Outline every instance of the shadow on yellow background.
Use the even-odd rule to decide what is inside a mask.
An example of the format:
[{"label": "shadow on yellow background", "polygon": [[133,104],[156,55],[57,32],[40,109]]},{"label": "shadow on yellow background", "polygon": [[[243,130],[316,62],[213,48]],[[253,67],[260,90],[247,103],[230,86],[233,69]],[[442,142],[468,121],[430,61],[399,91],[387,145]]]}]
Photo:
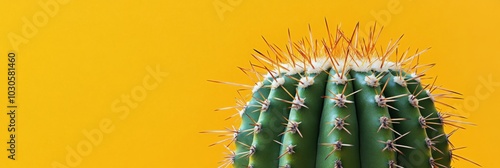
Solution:
[{"label": "shadow on yellow background", "polygon": [[[3,112],[0,118],[0,147],[0,167],[30,168],[47,167],[55,168],[84,167],[217,167],[225,150],[222,146],[206,147],[220,138],[212,135],[198,134],[199,131],[222,128],[238,124],[236,120],[223,120],[235,111],[213,112],[215,108],[233,105],[237,88],[209,83],[206,79],[215,79],[252,84],[235,66],[247,66],[253,48],[266,49],[260,35],[279,45],[287,41],[287,29],[291,30],[293,37],[299,38],[307,35],[307,24],[311,25],[315,37],[325,37],[324,17],[328,19],[331,25],[341,24],[348,33],[358,21],[363,31],[375,22],[385,26],[381,44],[405,34],[401,48],[433,48],[421,58],[421,62],[438,63],[428,76],[439,76],[438,83],[464,94],[464,101],[449,101],[459,109],[455,113],[467,116],[479,126],[470,126],[451,137],[455,145],[469,148],[454,152],[488,167],[496,167],[494,152],[499,151],[496,121],[500,89],[499,49],[500,39],[499,1],[436,1],[388,0],[375,2],[338,0],[301,2],[283,1],[216,0],[200,1],[132,1],[128,2],[108,1],[39,0],[1,2],[0,55],[5,56],[2,63],[6,73],[8,51],[15,51],[18,57],[18,105],[16,139],[16,161],[9,160],[7,125],[10,119]],[[455,160],[454,167],[473,167],[470,163]],[[0,107],[6,107],[7,89],[0,89],[3,96]],[[5,80],[0,88],[8,88]]]}]

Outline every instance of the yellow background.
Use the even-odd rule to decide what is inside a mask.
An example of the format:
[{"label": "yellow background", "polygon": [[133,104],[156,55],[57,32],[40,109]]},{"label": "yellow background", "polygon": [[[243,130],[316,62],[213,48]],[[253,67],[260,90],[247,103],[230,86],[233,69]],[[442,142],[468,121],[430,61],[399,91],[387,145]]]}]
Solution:
[{"label": "yellow background", "polygon": [[[7,116],[3,111],[0,117],[0,160],[0,167],[12,167],[35,168],[51,167],[55,161],[66,165],[67,147],[75,149],[80,144],[88,140],[81,131],[98,129],[100,121],[108,119],[113,122],[113,131],[104,135],[101,143],[92,147],[89,154],[81,159],[80,167],[216,167],[225,149],[220,146],[208,148],[209,144],[219,139],[214,135],[198,134],[202,130],[219,129],[238,123],[222,120],[235,111],[213,112],[215,108],[233,105],[236,87],[226,86],[209,83],[206,79],[217,79],[251,84],[235,66],[247,66],[253,48],[266,50],[260,35],[279,45],[286,43],[286,30],[290,29],[295,39],[307,35],[307,25],[310,24],[316,37],[325,37],[324,17],[328,19],[332,27],[340,23],[346,32],[350,32],[358,21],[363,29],[375,21],[385,26],[381,41],[385,44],[390,39],[405,34],[401,47],[423,48],[432,47],[420,61],[438,65],[429,72],[429,76],[439,75],[438,83],[464,94],[465,101],[449,101],[464,110],[456,112],[466,116],[479,126],[469,126],[452,137],[455,145],[469,147],[454,153],[470,158],[486,167],[497,167],[496,156],[500,150],[498,132],[498,106],[500,87],[493,86],[487,91],[479,78],[492,77],[493,81],[500,82],[500,48],[500,1],[438,1],[386,0],[380,1],[338,0],[298,2],[294,1],[232,0],[134,1],[65,0],[57,1],[58,9],[51,17],[39,4],[50,0],[30,1],[1,1],[0,38],[1,74],[6,73],[6,54],[14,49],[18,56],[18,92],[19,96],[17,161],[7,160]],[[136,87],[141,87],[143,79],[148,75],[147,67],[158,67],[168,74],[155,89],[147,91],[147,97],[134,108],[130,108],[130,114],[122,119],[118,113],[112,111],[113,102],[120,100],[122,95],[130,95]],[[9,34],[23,35],[24,18],[32,23],[34,18],[43,21],[44,12],[48,23],[35,25],[37,31],[16,49],[9,40]],[[465,161],[455,161],[455,167],[473,167]],[[214,8],[214,3],[225,5],[220,9]],[[5,102],[3,97],[0,106],[4,110]],[[481,94],[476,93],[477,87],[482,87]],[[6,95],[6,89],[0,89],[1,95]],[[0,88],[7,88],[4,80]],[[217,10],[225,10],[219,15]]]}]

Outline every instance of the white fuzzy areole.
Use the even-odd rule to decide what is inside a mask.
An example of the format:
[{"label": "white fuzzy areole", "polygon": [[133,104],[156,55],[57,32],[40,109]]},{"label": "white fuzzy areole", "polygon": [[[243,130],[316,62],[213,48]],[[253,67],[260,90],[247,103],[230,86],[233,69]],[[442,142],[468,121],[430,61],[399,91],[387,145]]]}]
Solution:
[{"label": "white fuzzy areole", "polygon": [[345,105],[348,101],[346,96],[342,94],[336,94],[335,96],[336,100],[335,98],[334,101],[338,107],[346,107],[346,105]]},{"label": "white fuzzy areole", "polygon": [[[349,60],[345,63],[344,60],[336,60],[335,65],[337,70],[341,71],[345,64],[347,64],[345,71],[353,70],[357,72],[370,72],[368,71],[386,72],[390,70],[398,71],[401,69],[401,65],[387,60],[385,60],[383,66],[381,60],[371,60],[371,62],[367,59],[355,59],[353,60]],[[295,62],[295,66],[291,63],[287,64],[281,64],[281,66],[280,71],[288,75],[293,75],[305,72],[311,74],[320,73],[329,69],[333,66],[331,62],[327,56],[321,57],[315,59],[317,60],[312,62],[313,66],[308,64],[304,69],[304,62]],[[270,78],[271,74],[267,73],[264,77],[266,78]],[[279,73],[272,71],[273,76],[277,76]]]},{"label": "white fuzzy areole", "polygon": [[428,95],[430,99],[434,102],[435,101],[435,97],[431,94],[430,90],[425,90],[427,95],[427,97]]},{"label": "white fuzzy areole", "polygon": [[298,87],[302,88],[306,88],[314,84],[314,78],[312,77],[302,77],[300,80],[299,85],[298,83]]},{"label": "white fuzzy areole", "polygon": [[[371,60],[371,62],[366,59],[356,59],[352,60],[348,60],[346,63],[344,60],[338,60],[334,63],[337,70],[340,71],[342,70],[345,64],[347,64],[345,71],[353,70],[357,72],[368,72],[372,71],[383,72],[387,72],[390,70],[398,71],[401,69],[401,65],[386,60],[382,66],[382,60]],[[288,75],[294,75],[300,73],[316,74],[325,71],[329,70],[333,65],[327,56],[323,57],[316,58],[316,61],[312,62],[313,66],[308,64],[304,69],[304,62],[296,62],[294,66],[292,63],[288,64],[281,64],[281,66],[280,71]],[[268,78],[273,77],[268,73],[263,77]],[[278,76],[277,72],[273,71],[272,74],[274,76]],[[417,76],[414,74],[412,74],[412,77]],[[419,78],[415,79],[420,82]]]},{"label": "white fuzzy areole", "polygon": [[405,80],[402,76],[394,76],[394,78],[393,78],[395,83],[399,84],[401,86],[406,87],[407,85],[406,81]]},{"label": "white fuzzy areole", "polygon": [[379,107],[385,107],[388,105],[386,104],[387,102],[384,96],[380,95],[375,95],[375,100]]},{"label": "white fuzzy areole", "polygon": [[[306,72],[310,74],[317,74],[327,70],[331,67],[331,65],[327,57],[319,57],[321,58],[317,58],[316,61],[312,62],[313,66],[309,65],[308,64]],[[313,67],[314,65],[314,69]]]},{"label": "white fuzzy areole", "polygon": [[378,87],[380,85],[379,81],[374,74],[372,74],[368,76],[365,76],[365,79],[364,79],[367,85],[373,87]]},{"label": "white fuzzy areole", "polygon": [[421,82],[421,81],[420,77],[417,77],[416,73],[413,73],[409,75],[413,78],[413,79],[419,83]]},{"label": "white fuzzy areole", "polygon": [[259,123],[255,125],[253,131],[254,129],[254,133],[259,133],[261,131],[262,127]]},{"label": "white fuzzy areole", "polygon": [[390,70],[390,65],[388,61],[387,60],[383,61],[379,60],[375,60],[374,62],[373,60],[372,66],[372,70],[379,72],[388,72],[389,68]]},{"label": "white fuzzy areole", "polygon": [[240,116],[241,117],[242,117],[245,111],[245,108],[242,109],[238,111]]},{"label": "white fuzzy areole", "polygon": [[402,69],[401,65],[399,64],[394,63],[394,62],[387,61],[383,64],[387,64],[384,66],[386,66],[391,70],[398,71]]},{"label": "white fuzzy areole", "polygon": [[240,110],[238,110],[238,111],[240,115],[240,117],[242,117],[246,109],[250,103],[250,102],[247,101],[244,107]]},{"label": "white fuzzy areole", "polygon": [[[278,74],[276,72],[272,71],[267,73],[263,76],[266,80],[267,79],[272,78],[274,76],[278,76]],[[272,76],[271,74],[272,72]]]},{"label": "white fuzzy areole", "polygon": [[419,101],[416,97],[416,96],[410,94],[408,97],[408,99],[410,103],[413,107],[419,108]]},{"label": "white fuzzy areole", "polygon": [[283,77],[279,77],[278,79],[277,77],[275,81],[274,79],[271,85],[271,88],[274,89],[275,89],[281,86],[285,83],[285,79]]},{"label": "white fuzzy areole", "polygon": [[[353,62],[347,61],[349,62],[344,62],[344,60],[338,60],[333,64],[335,64],[335,68],[339,71],[343,71],[341,70],[343,69],[345,64],[347,64],[345,68],[345,71],[348,72],[351,68],[351,63]],[[333,67],[333,65],[329,65],[332,67]]]},{"label": "white fuzzy areole", "polygon": [[290,63],[291,64],[288,64],[282,65],[288,69],[288,71],[286,71],[286,74],[289,75],[293,75],[304,72],[304,67],[301,66],[300,62],[296,62],[296,64],[294,65]]},{"label": "white fuzzy areole", "polygon": [[253,86],[252,93],[258,92],[256,91],[260,89],[261,87],[262,89],[263,84],[264,86],[263,82],[257,82],[254,87]]},{"label": "white fuzzy areole", "polygon": [[269,107],[271,102],[267,99],[265,100],[261,103],[261,112],[263,112],[267,111],[267,110]]},{"label": "white fuzzy areole", "polygon": [[370,62],[367,60],[352,60],[354,61],[350,64],[351,69],[357,72],[368,72],[372,70],[372,68]]},{"label": "white fuzzy areole", "polygon": [[292,102],[292,104],[291,108],[297,110],[301,109],[304,106],[305,98],[301,98],[297,96],[296,96]]},{"label": "white fuzzy areole", "polygon": [[348,80],[345,74],[343,75],[339,73],[335,73],[337,74],[334,74],[332,78],[332,82],[333,82],[338,85],[341,84],[342,84],[342,85],[347,83]]}]

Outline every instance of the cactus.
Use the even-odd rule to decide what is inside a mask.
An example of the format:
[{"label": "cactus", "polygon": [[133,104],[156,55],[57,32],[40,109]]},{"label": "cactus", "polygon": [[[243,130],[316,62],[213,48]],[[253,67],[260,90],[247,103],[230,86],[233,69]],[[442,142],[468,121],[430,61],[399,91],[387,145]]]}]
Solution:
[{"label": "cactus", "polygon": [[[262,52],[258,51],[253,55],[257,62],[251,63],[251,69],[239,68],[247,74],[254,74],[259,81],[253,87],[250,102],[234,107],[239,109],[241,124],[238,130],[209,131],[219,133],[228,133],[233,137],[216,143],[221,143],[227,140],[235,141],[236,150],[230,153],[221,167],[232,165],[237,168],[275,168],[279,167],[292,168],[332,167],[339,168],[385,168],[408,167],[430,168],[441,167],[451,168],[451,159],[463,159],[477,165],[477,163],[453,153],[454,147],[448,139],[456,130],[447,135],[444,130],[445,125],[459,129],[464,128],[460,125],[469,123],[448,119],[462,116],[441,112],[435,107],[437,103],[450,106],[437,99],[448,98],[461,98],[459,93],[435,85],[435,80],[430,84],[422,84],[425,73],[435,64],[419,64],[419,57],[428,49],[409,54],[409,49],[401,53],[397,50],[402,36],[383,49],[377,49],[376,43],[381,31],[374,26],[366,39],[359,38],[359,23],[351,35],[346,35],[339,27],[333,35],[327,25],[327,40],[314,40],[312,35],[297,42],[292,42],[289,31],[289,42],[284,49],[265,41],[271,52]],[[250,86],[225,82],[218,82],[246,87]],[[266,73],[263,78],[260,72]]]}]

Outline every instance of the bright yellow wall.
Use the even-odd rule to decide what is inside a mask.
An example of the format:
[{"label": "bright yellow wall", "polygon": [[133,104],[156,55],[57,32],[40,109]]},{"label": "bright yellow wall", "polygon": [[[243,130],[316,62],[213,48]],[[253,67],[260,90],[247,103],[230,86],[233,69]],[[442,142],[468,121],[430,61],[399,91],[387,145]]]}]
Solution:
[{"label": "bright yellow wall", "polygon": [[[286,43],[286,32],[288,27],[296,38],[307,35],[307,24],[311,25],[316,37],[325,36],[324,17],[333,25],[342,24],[348,33],[358,21],[362,30],[376,21],[386,26],[381,41],[385,42],[404,33],[402,47],[422,48],[433,47],[420,61],[439,64],[428,74],[432,76],[439,75],[439,83],[465,94],[465,101],[451,101],[462,111],[456,112],[469,117],[469,121],[479,124],[457,133],[452,139],[456,145],[469,147],[456,153],[474,160],[486,167],[495,167],[498,163],[495,155],[500,149],[498,145],[498,106],[500,87],[499,47],[500,43],[500,1],[433,1],[391,0],[377,1],[345,0],[311,1],[217,0],[151,1],[38,0],[34,1],[1,1],[0,48],[1,64],[5,64],[8,51],[15,50],[18,56],[18,98],[17,133],[18,139],[16,161],[8,161],[6,149],[8,116],[3,113],[0,117],[0,145],[0,167],[21,167],[26,168],[51,167],[56,162],[66,165],[92,168],[107,167],[216,167],[225,149],[219,146],[208,149],[207,145],[217,140],[216,136],[199,134],[202,130],[219,129],[237,122],[222,120],[232,112],[212,112],[216,108],[233,104],[236,88],[209,83],[207,78],[250,83],[235,66],[247,66],[253,48],[266,49],[260,35],[277,44]],[[68,149],[82,148],[84,156],[75,159],[72,165],[67,164]],[[101,132],[103,141],[96,141],[92,144],[86,136],[85,131]],[[454,167],[473,167],[468,162],[456,161]],[[1,65],[0,74],[6,74],[6,65]],[[48,2],[53,5],[48,8],[41,7]],[[0,89],[1,95],[6,95],[6,89]],[[152,73],[157,67],[162,74]],[[494,83],[484,83],[489,77]],[[0,88],[6,88],[5,80]],[[214,4],[222,8],[215,9]]]}]

